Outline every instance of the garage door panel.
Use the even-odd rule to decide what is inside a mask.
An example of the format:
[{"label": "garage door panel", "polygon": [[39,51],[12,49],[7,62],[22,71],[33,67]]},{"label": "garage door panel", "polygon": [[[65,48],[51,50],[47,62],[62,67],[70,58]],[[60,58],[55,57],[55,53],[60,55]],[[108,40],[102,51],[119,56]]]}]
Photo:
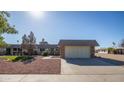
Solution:
[{"label": "garage door panel", "polygon": [[89,58],[90,56],[90,47],[86,46],[65,46],[65,58]]}]

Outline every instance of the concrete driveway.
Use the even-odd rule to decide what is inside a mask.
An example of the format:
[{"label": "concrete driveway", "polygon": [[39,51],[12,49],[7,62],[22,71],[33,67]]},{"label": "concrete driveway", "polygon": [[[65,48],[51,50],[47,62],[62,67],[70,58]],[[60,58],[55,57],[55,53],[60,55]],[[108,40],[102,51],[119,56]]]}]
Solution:
[{"label": "concrete driveway", "polygon": [[111,75],[115,74],[117,75],[124,74],[124,63],[123,61],[119,61],[113,60],[102,58],[93,58],[91,59],[61,59],[61,74],[66,75]]}]

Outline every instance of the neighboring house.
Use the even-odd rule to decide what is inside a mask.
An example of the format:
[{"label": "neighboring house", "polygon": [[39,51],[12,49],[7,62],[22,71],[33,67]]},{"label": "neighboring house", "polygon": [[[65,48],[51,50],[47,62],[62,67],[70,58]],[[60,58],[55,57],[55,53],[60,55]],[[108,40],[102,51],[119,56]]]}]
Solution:
[{"label": "neighboring house", "polygon": [[124,48],[122,46],[121,48],[116,48],[115,50],[117,55],[118,54],[124,54]]},{"label": "neighboring house", "polygon": [[21,55],[22,53],[21,45],[17,44],[9,44],[6,48],[6,55]]},{"label": "neighboring house", "polygon": [[[38,47],[40,54],[44,51],[49,51],[49,53],[47,54],[52,55],[59,55],[59,49],[57,44],[53,44],[41,45],[42,44],[38,45]],[[39,54],[39,53],[38,52],[38,54]]]},{"label": "neighboring house", "polygon": [[6,48],[0,48],[0,55],[6,54]]},{"label": "neighboring house", "polygon": [[49,55],[59,55],[59,49],[57,44],[50,44],[43,39],[42,38],[42,42],[40,42],[39,46],[38,44],[38,49],[41,49],[39,50],[41,54],[43,51],[48,51],[49,53]]},{"label": "neighboring house", "polygon": [[59,45],[58,43],[60,50],[60,57],[65,58],[89,58],[94,57],[95,50],[95,46],[99,46],[99,44],[95,41],[97,40],[60,40]]},{"label": "neighboring house", "polygon": [[96,53],[101,53],[108,54],[108,49],[102,48],[98,49],[97,48]]},{"label": "neighboring house", "polygon": [[[48,50],[49,51],[49,55],[59,55],[59,49],[57,44],[49,44],[46,42],[40,42],[40,44],[36,44],[35,46],[36,46],[33,50],[33,54],[36,55],[41,55],[43,51]],[[4,54],[9,55],[28,55],[28,51],[27,50],[22,48],[21,45],[22,44],[8,44],[10,45],[5,48],[0,48],[0,54],[2,55],[6,55]]]}]

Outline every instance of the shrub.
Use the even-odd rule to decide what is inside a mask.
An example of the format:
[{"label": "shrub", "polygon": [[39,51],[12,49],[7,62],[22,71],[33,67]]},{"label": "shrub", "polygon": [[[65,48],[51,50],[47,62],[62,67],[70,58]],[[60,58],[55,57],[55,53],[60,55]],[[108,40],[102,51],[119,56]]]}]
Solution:
[{"label": "shrub", "polygon": [[33,59],[33,57],[29,56],[0,56],[1,59],[4,59],[11,62],[14,62],[23,61],[21,62]]},{"label": "shrub", "polygon": [[111,53],[113,54],[115,51],[115,49],[111,47],[109,48],[108,49],[108,53],[112,54]]},{"label": "shrub", "polygon": [[33,59],[33,57],[27,56],[19,56],[12,60],[13,62],[22,61],[22,62],[28,60]]},{"label": "shrub", "polygon": [[34,58],[30,56],[24,56],[26,57],[22,57],[21,61],[26,61]]},{"label": "shrub", "polygon": [[18,61],[23,58],[21,57],[23,56],[19,56],[17,57],[11,61],[15,62]]},{"label": "shrub", "polygon": [[47,51],[43,51],[42,54],[42,56],[48,56],[48,52]]}]

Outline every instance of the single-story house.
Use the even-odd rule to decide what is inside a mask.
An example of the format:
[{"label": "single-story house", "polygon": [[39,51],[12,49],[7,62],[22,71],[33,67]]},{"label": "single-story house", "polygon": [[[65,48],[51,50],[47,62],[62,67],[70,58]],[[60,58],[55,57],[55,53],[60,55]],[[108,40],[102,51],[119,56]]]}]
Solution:
[{"label": "single-story house", "polygon": [[59,44],[57,45],[59,45],[60,53],[60,57],[65,58],[89,58],[94,57],[95,51],[95,46],[99,46],[99,45],[96,40],[60,40]]},{"label": "single-story house", "polygon": [[116,54],[124,54],[124,48],[122,47],[118,48],[115,49]]},{"label": "single-story house", "polygon": [[8,44],[10,45],[6,47],[6,54],[9,55],[21,55],[21,50],[22,52],[21,45],[19,44]]},{"label": "single-story house", "polygon": [[96,49],[96,51],[94,52],[99,53],[108,54],[108,49],[104,48],[99,48],[101,49]]},{"label": "single-story house", "polygon": [[[36,55],[41,55],[43,51],[48,50],[49,51],[49,55],[59,55],[59,49],[57,44],[49,44],[48,42],[44,41],[43,41],[38,44],[36,44],[34,49],[33,50],[33,54]],[[0,55],[27,55],[28,53],[27,49],[22,48],[21,45],[22,44],[10,44],[6,47],[2,48],[0,48]]]}]

